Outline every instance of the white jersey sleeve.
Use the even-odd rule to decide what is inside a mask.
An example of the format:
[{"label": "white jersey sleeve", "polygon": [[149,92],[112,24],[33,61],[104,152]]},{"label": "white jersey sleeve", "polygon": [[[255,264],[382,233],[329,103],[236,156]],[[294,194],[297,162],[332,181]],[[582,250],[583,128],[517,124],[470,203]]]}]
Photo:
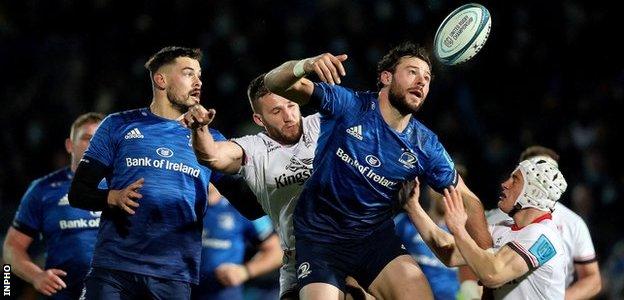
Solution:
[{"label": "white jersey sleeve", "polygon": [[518,232],[513,240],[507,243],[507,245],[520,255],[526,262],[530,270],[533,270],[545,264],[556,255],[559,249],[552,243],[559,238],[554,235],[558,234],[546,226],[539,223],[529,225]]},{"label": "white jersey sleeve", "polygon": [[557,224],[562,232],[564,242],[569,252],[570,257],[574,263],[588,263],[596,260],[596,254],[589,230],[584,220],[578,215],[571,210],[558,202],[553,213],[553,219]]}]

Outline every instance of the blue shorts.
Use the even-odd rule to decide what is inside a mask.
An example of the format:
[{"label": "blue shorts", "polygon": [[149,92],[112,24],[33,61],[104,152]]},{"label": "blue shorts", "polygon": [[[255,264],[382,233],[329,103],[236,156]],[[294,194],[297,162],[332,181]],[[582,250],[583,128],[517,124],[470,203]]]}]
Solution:
[{"label": "blue shorts", "polygon": [[161,278],[122,271],[100,268],[92,268],[86,278],[85,285],[85,290],[81,299],[95,300],[122,299],[190,299],[191,287],[190,283]]},{"label": "blue shorts", "polygon": [[318,282],[330,284],[337,287],[342,291],[346,290],[345,280],[347,276],[354,277],[363,288],[368,289],[374,280],[386,265],[397,257],[408,254],[395,232],[394,223],[390,220],[364,239],[335,243],[323,243],[297,239],[296,244],[297,274],[299,289],[308,284]]}]

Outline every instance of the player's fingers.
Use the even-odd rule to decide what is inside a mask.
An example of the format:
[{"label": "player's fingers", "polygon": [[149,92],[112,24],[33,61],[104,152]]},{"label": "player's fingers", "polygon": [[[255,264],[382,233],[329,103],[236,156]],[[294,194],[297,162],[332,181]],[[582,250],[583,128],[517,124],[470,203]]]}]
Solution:
[{"label": "player's fingers", "polygon": [[452,211],[452,206],[450,196],[448,190],[449,189],[444,189],[443,194],[444,192],[444,197],[445,210],[447,213]]},{"label": "player's fingers", "polygon": [[323,73],[326,79],[326,81],[325,82],[330,84],[333,85],[335,84],[332,73],[331,72],[327,66],[323,61],[319,61],[318,66],[319,64],[319,67]]},{"label": "player's fingers", "polygon": [[209,109],[207,112],[207,118],[208,120],[207,125],[209,125],[214,119],[216,115],[216,110],[214,109]]},{"label": "player's fingers", "polygon": [[129,185],[127,189],[131,190],[133,191],[138,189],[142,187],[144,183],[144,178],[140,178]]},{"label": "player's fingers", "polygon": [[53,283],[55,289],[58,290],[62,289],[67,287],[63,280],[59,277],[55,275],[56,276],[52,276],[51,279]]},{"label": "player's fingers", "polygon": [[325,63],[330,72],[334,82],[337,84],[341,84],[340,76],[337,69],[336,63],[341,63],[332,56],[330,56],[326,58]]},{"label": "player's fingers", "polygon": [[321,69],[318,64],[314,64],[313,67],[315,72],[321,81],[326,82],[327,82],[327,80],[324,75],[322,70]]},{"label": "player's fingers", "polygon": [[139,203],[136,202],[132,200],[129,199],[125,201],[125,203],[128,207],[137,208],[139,207]]},{"label": "player's fingers", "polygon": [[56,275],[61,276],[66,276],[67,274],[66,272],[60,269],[56,269],[52,268],[54,269],[49,269],[49,271]]},{"label": "player's fingers", "polygon": [[44,286],[46,287],[41,288],[40,292],[46,296],[51,296],[55,291],[52,287],[48,286]]},{"label": "player's fingers", "polygon": [[334,56],[341,62],[346,61],[348,57],[348,55],[346,54],[340,54],[342,55]]},{"label": "player's fingers", "polygon": [[140,199],[142,198],[142,194],[138,193],[139,192],[133,191],[132,190],[128,192],[127,197],[127,198],[131,200],[134,199]]},{"label": "player's fingers", "polygon": [[341,76],[346,76],[346,72],[341,60],[337,57],[331,57],[332,64],[333,64]]},{"label": "player's fingers", "polygon": [[121,203],[121,208],[126,212],[132,215],[136,214],[135,213],[135,211],[129,207],[124,203]]}]

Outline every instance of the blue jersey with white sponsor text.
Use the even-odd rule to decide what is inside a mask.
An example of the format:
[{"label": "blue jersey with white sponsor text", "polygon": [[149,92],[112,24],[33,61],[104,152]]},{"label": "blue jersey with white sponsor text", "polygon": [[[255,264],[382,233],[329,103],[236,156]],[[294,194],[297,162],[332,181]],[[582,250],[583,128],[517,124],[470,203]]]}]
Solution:
[{"label": "blue jersey with white sponsor text", "polygon": [[193,299],[213,299],[234,300],[243,298],[243,286],[225,287],[216,280],[215,273],[215,268],[224,263],[243,264],[246,246],[251,245],[257,245],[269,237],[274,232],[269,218],[265,216],[253,222],[246,219],[228,202],[226,198],[221,198],[218,203],[208,206],[204,220],[204,227],[202,237],[202,248],[199,286],[193,290]]},{"label": "blue jersey with white sponsor text", "polygon": [[[207,188],[212,171],[198,163],[191,144],[191,131],[177,122],[154,115],[147,107],[109,115],[99,126],[85,154],[84,160],[95,160],[110,168],[111,172],[107,177],[110,189],[123,189],[140,178],[144,178],[144,186],[138,191],[143,197],[137,201],[140,205],[132,216],[118,209],[107,210],[103,212],[92,266],[194,283],[198,283],[203,217],[207,202]],[[216,140],[225,140],[221,134],[210,129]]]},{"label": "blue jersey with white sponsor text", "polygon": [[[445,266],[435,255],[423,240],[418,231],[409,219],[406,214],[402,213],[395,217],[396,233],[402,241],[408,252],[412,255],[419,265],[428,280],[436,300],[452,300],[456,299],[456,295],[460,287],[457,268],[450,268]],[[448,228],[443,224],[441,228],[448,232]]]},{"label": "blue jersey with white sponsor text", "polygon": [[60,276],[69,287],[56,294],[56,298],[64,295],[65,291],[80,290],[84,279],[89,269],[97,234],[100,217],[100,212],[92,212],[76,208],[70,206],[67,196],[73,175],[69,167],[67,167],[56,171],[46,176],[33,181],[22,199],[13,222],[15,228],[35,239],[40,235],[45,243],[46,258],[45,269],[55,268],[67,271],[67,277]]},{"label": "blue jersey with white sponsor text", "polygon": [[457,175],[452,161],[435,134],[413,117],[403,132],[397,132],[386,123],[380,113],[377,93],[357,92],[341,87],[320,83],[315,85],[312,97],[320,102],[321,128],[313,165],[315,170],[302,192],[295,210],[295,236],[299,239],[330,242],[364,238],[383,224],[392,222],[393,212],[398,206],[397,194],[402,182],[418,177],[437,190],[456,184]]}]

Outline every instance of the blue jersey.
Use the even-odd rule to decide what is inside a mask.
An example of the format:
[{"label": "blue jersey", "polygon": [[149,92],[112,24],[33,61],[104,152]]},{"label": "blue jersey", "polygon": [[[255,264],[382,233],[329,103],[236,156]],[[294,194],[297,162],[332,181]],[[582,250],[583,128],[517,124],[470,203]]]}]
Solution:
[{"label": "blue jersey", "polygon": [[246,219],[228,202],[226,198],[222,198],[218,203],[208,206],[204,220],[204,227],[202,237],[202,248],[199,286],[193,290],[193,298],[210,299],[223,299],[229,300],[242,299],[243,291],[242,286],[226,288],[218,282],[215,276],[215,268],[224,263],[243,264],[246,245],[257,245],[268,238],[274,232],[269,218],[265,216],[253,222]]},{"label": "blue jersey", "polygon": [[[156,116],[147,108],[108,115],[99,126],[84,156],[85,160],[96,160],[112,170],[106,179],[111,189],[121,190],[140,178],[145,178],[144,186],[139,190],[143,197],[137,201],[140,205],[133,216],[118,209],[108,210],[103,212],[92,266],[194,283],[198,283],[203,217],[207,202],[207,188],[211,175],[211,170],[199,164],[193,150],[190,137],[191,131],[175,121]],[[221,134],[210,129],[216,140],[225,140]]]},{"label": "blue jersey", "polygon": [[385,122],[380,112],[377,93],[357,92],[341,87],[321,83],[315,85],[313,98],[320,103],[321,121],[319,137],[313,165],[315,170],[302,192],[295,210],[295,236],[299,239],[307,239],[312,241],[339,242],[344,240],[364,238],[383,224],[392,223],[393,211],[398,207],[397,194],[402,182],[418,177],[437,190],[441,190],[457,183],[457,175],[452,161],[435,134],[413,117],[403,132],[397,132]]},{"label": "blue jersey", "polygon": [[41,235],[45,243],[46,258],[45,269],[55,268],[67,271],[67,276],[61,277],[69,287],[54,295],[59,297],[66,291],[76,290],[80,291],[84,279],[89,269],[100,221],[100,212],[91,212],[69,206],[68,193],[73,175],[70,169],[67,167],[56,171],[46,176],[33,181],[22,199],[13,222],[15,228],[35,239]]},{"label": "blue jersey", "polygon": [[[460,287],[457,268],[450,268],[445,266],[435,255],[423,240],[418,231],[411,222],[406,214],[400,214],[395,218],[396,232],[409,252],[419,264],[431,287],[436,300],[452,300],[456,299],[456,295]],[[448,233],[448,228],[444,225],[440,227]]]}]

